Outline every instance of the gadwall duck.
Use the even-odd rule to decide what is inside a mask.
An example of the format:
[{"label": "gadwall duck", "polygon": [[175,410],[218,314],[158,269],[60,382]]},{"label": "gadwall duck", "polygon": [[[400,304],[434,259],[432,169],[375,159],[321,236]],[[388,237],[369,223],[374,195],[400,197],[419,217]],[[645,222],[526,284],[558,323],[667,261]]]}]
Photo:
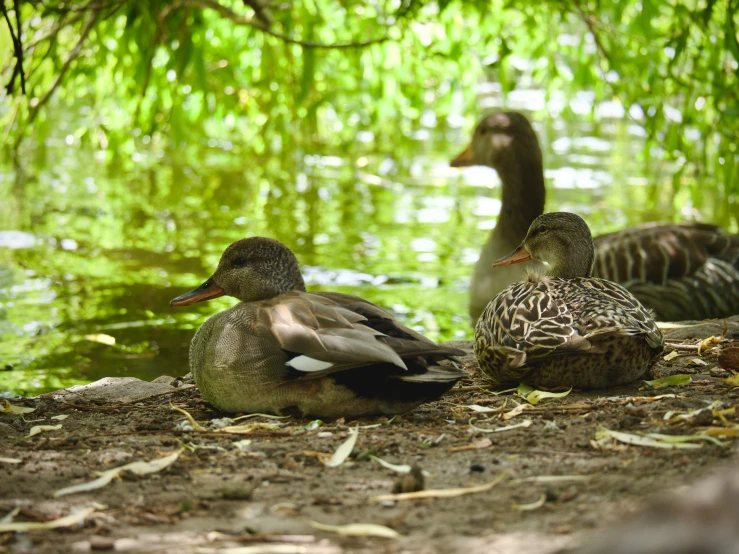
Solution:
[{"label": "gadwall duck", "polygon": [[532,223],[522,243],[511,253],[494,263],[495,268],[535,259],[550,264],[546,274],[530,273],[526,279],[503,290],[488,304],[476,324],[474,348],[481,370],[497,385],[515,384],[524,381],[546,388],[565,386],[586,389],[603,388],[627,383],[643,377],[656,361],[663,349],[663,338],[650,313],[629,291],[614,282],[590,276],[594,261],[594,244],[588,225],[576,214],[556,212],[539,216]]},{"label": "gadwall duck", "polygon": [[[658,319],[668,321],[724,317],[739,313],[739,236],[728,234],[718,226],[700,223],[660,224],[651,223],[596,237],[594,276],[618,282],[633,293],[643,304],[655,310]],[[470,145],[450,163],[454,167],[484,165],[494,168],[499,174],[502,184],[502,204],[497,224],[483,247],[473,275],[470,291],[469,313],[475,321],[491,298],[508,285],[520,279],[521,271],[515,268],[493,270],[492,263],[521,242],[533,220],[544,212],[545,194],[542,154],[537,136],[526,116],[516,112],[495,113],[482,119],[476,127]]]},{"label": "gadwall duck", "polygon": [[213,316],[202,325],[191,341],[190,366],[196,383],[206,400],[222,411],[280,413],[329,418],[404,413],[421,404],[436,399],[466,374],[456,366],[453,357],[465,353],[456,349],[438,345],[398,322],[386,311],[363,299],[339,293],[307,293],[296,256],[278,240],[254,236],[231,244],[223,253],[215,273],[199,287],[172,300],[171,306],[182,306],[226,295],[238,298],[238,304]]}]

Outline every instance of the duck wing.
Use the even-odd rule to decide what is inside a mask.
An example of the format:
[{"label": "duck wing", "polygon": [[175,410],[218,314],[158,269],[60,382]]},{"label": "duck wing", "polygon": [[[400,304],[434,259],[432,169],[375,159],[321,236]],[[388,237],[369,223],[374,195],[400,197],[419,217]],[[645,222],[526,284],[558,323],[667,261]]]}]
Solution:
[{"label": "duck wing", "polygon": [[526,280],[512,285],[505,289],[490,302],[477,323],[475,335],[476,349],[485,345],[492,345],[492,354],[502,362],[506,357],[505,363],[513,368],[522,366],[526,363],[558,353],[584,351],[590,349],[590,343],[577,331],[572,313],[558,291],[552,284],[557,282],[545,277],[531,276]]},{"label": "duck wing", "polygon": [[[314,378],[356,368],[382,365],[387,373],[388,365],[394,368],[393,373],[402,374],[429,373],[428,377],[433,380],[434,376],[428,371],[418,371],[418,358],[426,358],[428,363],[464,352],[437,345],[425,338],[422,342],[412,337],[412,331],[400,325],[385,311],[371,303],[348,295],[303,293],[298,291],[284,294],[267,301],[260,302],[255,313],[254,333],[262,337],[269,338],[276,342],[281,350],[288,354],[287,366],[298,372],[298,378]],[[382,329],[396,335],[386,334]]]},{"label": "duck wing", "polygon": [[657,317],[662,320],[702,319],[708,317],[722,317],[739,312],[739,235],[731,235],[718,226],[700,223],[647,224],[600,236],[595,238],[596,256],[593,274],[597,277],[619,282],[647,306],[655,309]]},{"label": "duck wing", "polygon": [[579,332],[592,342],[606,335],[642,336],[650,347],[661,349],[663,344],[663,337],[654,320],[651,311],[643,306],[634,295],[617,283],[597,278],[580,278],[567,281],[563,298],[574,318],[574,323]]}]

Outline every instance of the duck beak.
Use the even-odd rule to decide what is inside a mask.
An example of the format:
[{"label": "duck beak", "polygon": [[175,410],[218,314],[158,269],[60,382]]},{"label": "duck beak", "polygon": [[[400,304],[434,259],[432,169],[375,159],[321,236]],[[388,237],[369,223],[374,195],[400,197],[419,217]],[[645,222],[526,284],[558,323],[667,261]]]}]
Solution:
[{"label": "duck beak", "polygon": [[461,153],[450,162],[450,167],[465,167],[475,165],[473,157],[472,144],[470,143]]},{"label": "duck beak", "polygon": [[524,262],[532,260],[531,254],[522,246],[519,246],[512,252],[493,263],[493,267],[497,267],[510,265]]},{"label": "duck beak", "polygon": [[186,306],[194,303],[219,297],[225,294],[224,290],[215,283],[212,277],[197,288],[180,296],[177,297],[170,302],[170,306]]}]

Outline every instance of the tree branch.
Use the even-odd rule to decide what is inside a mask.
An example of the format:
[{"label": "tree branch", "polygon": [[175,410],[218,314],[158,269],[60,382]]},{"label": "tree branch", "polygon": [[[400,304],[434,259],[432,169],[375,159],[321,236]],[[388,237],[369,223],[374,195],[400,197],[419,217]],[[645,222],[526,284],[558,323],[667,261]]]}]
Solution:
[{"label": "tree branch", "polygon": [[600,37],[595,27],[596,27],[595,23],[598,19],[594,16],[584,11],[579,0],[573,0],[579,16],[586,25],[594,40],[597,49],[600,54],[608,63],[609,67],[612,66],[609,53],[605,48],[600,39]]},{"label": "tree branch", "polygon": [[189,6],[204,9],[210,9],[217,12],[223,17],[240,26],[249,26],[290,44],[295,44],[305,48],[336,49],[343,49],[360,48],[390,40],[389,36],[373,39],[367,41],[330,44],[298,40],[272,30],[259,20],[254,18],[244,16],[221,4],[214,0],[177,0],[166,7],[161,11],[159,17],[161,21],[165,19],[176,9]]},{"label": "tree branch", "polygon": [[14,55],[16,58],[16,63],[9,81],[5,88],[8,95],[12,94],[14,87],[16,76],[20,75],[21,87],[22,93],[26,94],[25,80],[25,76],[23,68],[23,48],[21,40],[22,32],[20,13],[20,9],[18,4],[18,0],[14,0],[14,7],[17,31],[17,35],[14,31],[10,18],[5,5],[5,0],[2,0],[1,8],[4,17],[6,21],[13,45]]},{"label": "tree branch", "polygon": [[31,110],[29,114],[28,124],[32,123],[42,107],[46,104],[61,83],[63,79],[70,67],[73,61],[78,57],[84,43],[93,27],[97,21],[100,13],[97,8],[93,8],[92,13],[85,27],[82,32],[78,41],[63,65],[56,79],[50,88],[41,100]]},{"label": "tree branch", "polygon": [[[14,8],[16,21],[17,35],[16,55],[18,60],[17,65],[19,70],[21,85],[22,94],[26,94],[26,89],[25,76],[23,68],[23,60],[22,33],[22,29],[19,0],[14,0]],[[3,1],[4,6],[4,0]]]}]

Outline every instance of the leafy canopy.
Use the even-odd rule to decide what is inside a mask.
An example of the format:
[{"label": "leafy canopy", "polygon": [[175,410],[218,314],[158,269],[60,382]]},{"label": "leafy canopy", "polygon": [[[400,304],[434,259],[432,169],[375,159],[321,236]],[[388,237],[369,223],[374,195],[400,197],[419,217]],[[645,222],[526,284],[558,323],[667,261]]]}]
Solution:
[{"label": "leafy canopy", "polygon": [[650,135],[645,156],[669,158],[678,162],[673,184],[676,189],[686,177],[697,184],[696,194],[706,187],[727,200],[727,210],[736,210],[739,186],[737,142],[739,135],[739,56],[737,0],[550,0],[542,2],[511,0],[387,0],[366,1],[305,0],[289,3],[266,0],[42,0],[22,2],[3,2],[5,26],[0,34],[0,61],[6,96],[0,108],[0,124],[11,145],[30,137],[42,143],[53,131],[50,122],[66,116],[74,126],[74,134],[98,148],[129,151],[151,143],[171,146],[208,139],[248,145],[255,153],[286,146],[273,138],[287,136],[296,141],[347,143],[363,128],[383,129],[388,135],[415,126],[426,109],[441,119],[450,114],[473,113],[476,85],[485,79],[499,82],[505,93],[527,78],[553,96],[571,98],[585,90],[593,94],[592,116],[597,117],[598,101],[617,99]]}]

